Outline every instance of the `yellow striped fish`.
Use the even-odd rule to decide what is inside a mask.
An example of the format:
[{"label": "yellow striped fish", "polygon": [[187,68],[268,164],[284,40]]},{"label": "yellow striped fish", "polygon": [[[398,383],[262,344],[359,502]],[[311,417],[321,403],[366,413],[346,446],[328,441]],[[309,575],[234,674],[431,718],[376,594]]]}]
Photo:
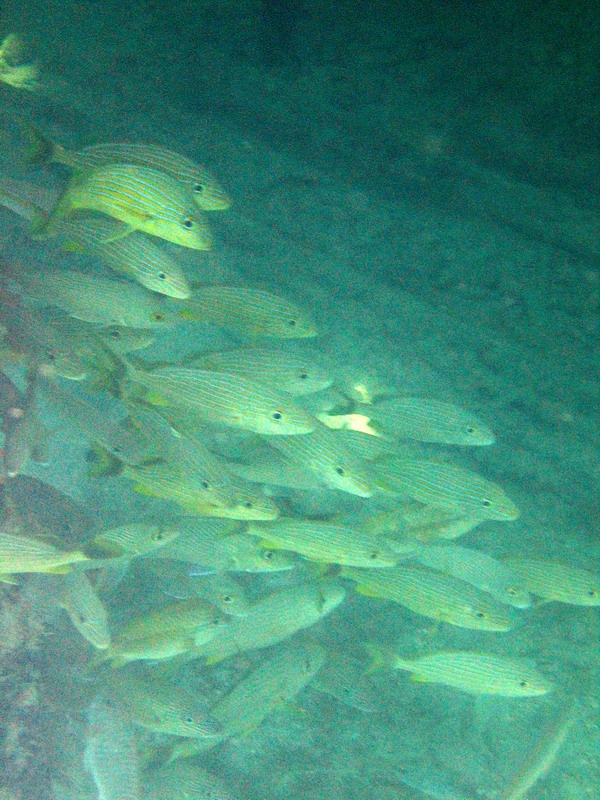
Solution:
[{"label": "yellow striped fish", "polygon": [[122,711],[102,693],[92,701],[88,711],[88,724],[85,737],[84,766],[91,776],[96,786],[99,800],[142,800],[144,795],[141,784],[141,770],[135,736],[131,724]]},{"label": "yellow striped fish", "polygon": [[100,557],[126,557],[130,558],[151,553],[165,546],[179,535],[180,531],[176,525],[166,526],[150,522],[134,522],[101,531],[85,544],[86,551],[96,554]]},{"label": "yellow striped fish", "polygon": [[490,594],[498,601],[519,608],[528,608],[531,604],[531,599],[517,573],[487,554],[474,549],[455,545],[433,546],[423,547],[416,551],[413,557],[418,562],[431,569],[448,574],[465,581]]},{"label": "yellow striped fish", "polygon": [[248,613],[249,603],[243,588],[230,574],[223,572],[206,574],[207,566],[192,567],[188,564],[171,560],[154,561],[157,567],[156,574],[156,583],[161,592],[167,596],[183,600],[198,597],[210,602],[226,614],[236,616],[244,616]]},{"label": "yellow striped fish", "polygon": [[69,573],[73,563],[87,561],[88,557],[83,552],[76,550],[65,552],[59,550],[42,540],[0,531],[0,578],[7,580],[5,576],[14,573]]},{"label": "yellow striped fish", "polygon": [[516,519],[520,512],[501,487],[466,469],[450,464],[426,460],[398,458],[392,455],[379,457],[374,464],[378,486],[383,490],[404,495],[427,505],[433,505],[451,508],[461,514],[477,515],[482,519],[491,519],[501,521],[508,521]]},{"label": "yellow striped fish", "polygon": [[592,572],[563,563],[552,561],[515,557],[505,559],[504,563],[519,576],[527,590],[547,601],[554,601],[583,606],[600,606],[600,577]]},{"label": "yellow striped fish", "polygon": [[144,670],[133,670],[130,666],[120,670],[115,670],[103,675],[104,684],[107,692],[111,698],[126,714],[135,723],[156,733],[163,733],[191,738],[200,738],[217,736],[221,727],[207,711],[204,704],[193,694],[180,685],[160,679],[155,673]]},{"label": "yellow striped fish", "polygon": [[285,458],[304,469],[312,471],[330,488],[363,497],[370,497],[374,491],[374,485],[365,471],[359,458],[344,446],[342,437],[321,425],[312,432],[303,436],[273,439],[269,443],[283,454]]},{"label": "yellow striped fish", "polygon": [[202,599],[191,599],[172,602],[144,615],[135,617],[128,622],[113,639],[110,645],[95,662],[110,661],[113,667],[120,667],[137,660],[163,660],[172,658],[196,646],[200,646],[218,634],[228,624],[226,618],[216,607]]},{"label": "yellow striped fish", "polygon": [[496,440],[493,432],[473,414],[451,403],[419,397],[401,397],[376,403],[370,413],[373,420],[381,426],[384,432],[388,432],[419,441],[452,445],[475,446],[491,445]]},{"label": "yellow striped fish", "polygon": [[205,750],[225,740],[253,730],[272,712],[286,702],[291,701],[322,667],[326,659],[326,651],[315,642],[304,642],[281,651],[266,660],[242,680],[214,706],[211,713],[221,727],[221,733],[210,742],[184,741],[175,744],[170,756],[171,761],[180,758],[187,758]]},{"label": "yellow striped fish", "polygon": [[512,627],[512,621],[505,608],[490,596],[461,580],[417,566],[402,564],[390,569],[380,570],[368,570],[349,567],[342,567],[342,575],[357,582],[356,591],[369,597],[376,597],[396,602],[423,616],[460,627],[478,630],[507,631]]},{"label": "yellow striped fish", "polygon": [[580,698],[576,698],[566,705],[557,718],[542,735],[538,742],[527,755],[519,770],[511,779],[508,785],[497,796],[497,800],[524,800],[532,795],[528,793],[552,767],[573,726],[581,716]]},{"label": "yellow striped fish", "polygon": [[246,376],[266,385],[271,385],[293,396],[300,396],[321,391],[329,386],[333,379],[320,364],[316,355],[302,356],[296,353],[274,348],[247,347],[221,351],[215,351],[198,354],[185,361],[185,366],[191,366],[202,369],[209,369]]},{"label": "yellow striped fish", "polygon": [[281,590],[260,599],[251,605],[246,616],[234,618],[229,626],[210,642],[194,650],[193,656],[205,659],[206,663],[215,663],[239,653],[271,646],[285,640],[301,630],[310,627],[332,612],[345,599],[345,591],[342,586],[334,581],[328,580],[304,584]]},{"label": "yellow striped fish", "polygon": [[173,405],[177,407],[193,409],[198,416],[208,422],[227,425],[271,436],[286,436],[307,433],[315,429],[316,421],[290,397],[274,389],[232,374],[174,366],[158,368],[152,371],[145,371],[129,367],[129,375],[133,382],[148,390],[147,401],[156,405]]},{"label": "yellow striped fish", "polygon": [[60,163],[80,171],[94,169],[105,165],[119,163],[140,165],[165,173],[185,186],[200,208],[207,211],[225,210],[231,207],[232,201],[215,179],[206,169],[186,157],[163,146],[129,143],[104,143],[88,146],[76,151],[69,151],[60,145],[48,139],[38,127],[25,121],[22,126],[32,142],[28,155],[30,162],[43,164],[53,162]]},{"label": "yellow striped fish", "polygon": [[256,540],[239,532],[236,523],[227,523],[222,520],[202,520],[190,518],[181,523],[182,532],[179,538],[165,547],[158,555],[160,559],[172,559],[186,563],[199,565],[207,570],[256,573],[286,571],[294,567],[295,563],[291,554],[262,548]]},{"label": "yellow striped fish", "polygon": [[60,223],[59,232],[65,241],[64,247],[69,250],[86,250],[99,257],[105,264],[116,272],[131,278],[151,291],[179,299],[190,298],[191,290],[182,270],[175,260],[142,233],[134,232],[125,237],[121,236],[122,225],[114,220],[88,217],[90,218],[67,220]]},{"label": "yellow striped fish", "polygon": [[182,246],[198,250],[209,250],[212,246],[212,236],[207,222],[195,206],[192,199],[182,185],[168,175],[150,168],[128,164],[111,164],[91,171],[78,173],[73,177],[47,221],[40,220],[34,231],[38,237],[60,233],[60,222],[77,211],[98,211],[123,222],[121,237],[135,230],[144,232]]},{"label": "yellow striped fish", "polygon": [[60,581],[60,590],[59,603],[66,611],[74,626],[85,639],[98,649],[104,650],[110,646],[110,635],[107,612],[86,574],[82,572],[74,572],[62,577]]},{"label": "yellow striped fish", "polygon": [[518,660],[495,655],[468,651],[441,652],[413,659],[407,659],[376,646],[367,646],[373,658],[372,670],[382,666],[410,672],[412,680],[421,682],[442,684],[473,695],[495,695],[509,697],[526,697],[543,695],[553,690],[553,684],[533,668]]},{"label": "yellow striped fish", "polygon": [[182,319],[194,321],[208,321],[227,328],[233,328],[247,335],[287,339],[308,338],[318,336],[318,331],[314,323],[306,313],[287,300],[266,291],[248,288],[215,285],[194,288],[193,296],[181,312]]},{"label": "yellow striped fish", "polygon": [[247,529],[247,533],[260,539],[263,546],[273,549],[281,549],[295,552],[310,560],[320,562],[362,567],[390,567],[395,565],[398,559],[384,542],[360,529],[328,522],[319,522],[286,518],[270,523],[250,524]]},{"label": "yellow striped fish", "polygon": [[136,328],[154,328],[172,324],[178,320],[175,314],[164,306],[161,296],[147,292],[143,287],[114,278],[89,274],[76,270],[56,270],[46,269],[42,271],[20,270],[15,279],[16,286],[30,299],[44,305],[58,307],[77,319],[104,326],[115,325]]}]

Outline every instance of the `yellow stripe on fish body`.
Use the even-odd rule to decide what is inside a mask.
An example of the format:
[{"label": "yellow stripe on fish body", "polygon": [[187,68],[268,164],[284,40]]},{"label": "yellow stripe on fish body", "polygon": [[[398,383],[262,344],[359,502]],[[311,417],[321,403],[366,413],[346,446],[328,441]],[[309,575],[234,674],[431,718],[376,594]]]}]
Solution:
[{"label": "yellow stripe on fish body", "polygon": [[303,356],[279,349],[251,347],[220,351],[203,353],[186,360],[186,366],[192,366],[202,369],[212,369],[250,377],[264,384],[271,385],[293,396],[300,396],[320,391],[328,387],[333,379],[320,364],[316,356]]},{"label": "yellow stripe on fish body", "polygon": [[505,559],[504,563],[518,575],[528,591],[548,601],[554,601],[583,606],[600,606],[600,576],[589,571],[559,562],[516,557]]},{"label": "yellow stripe on fish body", "polygon": [[88,146],[76,151],[69,151],[48,139],[40,129],[30,123],[25,123],[24,128],[32,143],[29,159],[38,162],[52,161],[64,164],[76,170],[88,170],[115,163],[136,164],[163,172],[182,183],[200,208],[209,211],[225,210],[231,207],[232,201],[213,176],[204,168],[185,156],[159,145],[128,143],[102,143]]},{"label": "yellow stripe on fish body", "polygon": [[512,621],[505,608],[489,595],[458,579],[417,566],[403,564],[384,570],[368,570],[343,566],[342,575],[357,582],[357,591],[367,596],[385,599],[404,605],[415,613],[446,623],[470,629],[494,631],[507,631],[512,627]]},{"label": "yellow stripe on fish body", "polygon": [[495,437],[491,430],[474,415],[455,405],[441,401],[417,397],[403,397],[382,401],[373,406],[370,415],[385,431],[423,442],[469,446],[482,446],[494,444]]},{"label": "yellow stripe on fish body", "polygon": [[431,683],[438,683],[475,695],[493,695],[509,697],[527,697],[544,695],[553,690],[553,684],[535,669],[518,660],[495,655],[468,651],[441,652],[413,659],[407,659],[390,652],[382,651],[374,645],[368,647],[374,658],[374,666],[386,665],[393,669],[405,670],[411,673],[413,680]]},{"label": "yellow stripe on fish body", "polygon": [[221,726],[221,731],[216,740],[210,742],[182,741],[175,745],[170,756],[171,761],[192,756],[224,740],[253,730],[271,713],[285,702],[291,701],[322,667],[326,659],[326,651],[315,642],[304,642],[295,646],[293,645],[262,662],[258,667],[246,676],[214,706],[211,713]]},{"label": "yellow stripe on fish body", "polygon": [[290,438],[273,440],[269,442],[287,458],[301,467],[315,473],[328,487],[363,497],[370,497],[374,491],[374,486],[364,469],[360,459],[345,447],[339,434],[320,425],[310,434]]},{"label": "yellow stripe on fish body", "polygon": [[122,238],[122,224],[108,219],[87,218],[83,219],[66,220],[60,224],[60,232],[70,240],[96,254],[105,264],[118,273],[126,275],[152,291],[179,299],[190,298],[191,290],[181,269],[175,261],[142,233],[134,232]]},{"label": "yellow stripe on fish body", "polygon": [[296,552],[308,559],[320,562],[362,567],[390,567],[395,565],[398,559],[383,541],[361,530],[328,522],[317,522],[304,520],[282,519],[273,523],[263,524],[252,524],[248,526],[247,533],[262,539],[266,546]]},{"label": "yellow stripe on fish body", "polygon": [[286,339],[309,338],[319,335],[317,328],[309,315],[290,302],[271,293],[261,290],[242,287],[220,286],[216,285],[196,287],[182,314],[183,318],[196,321],[208,321],[227,328],[231,327],[252,336],[262,336]]},{"label": "yellow stripe on fish body", "polygon": [[378,486],[384,490],[404,495],[427,505],[436,505],[451,508],[462,514],[477,515],[482,519],[491,519],[501,521],[508,521],[516,519],[520,512],[516,506],[499,486],[470,471],[454,465],[427,460],[398,458],[392,455],[379,458],[374,464]]},{"label": "yellow stripe on fish body", "polygon": [[70,564],[88,560],[88,556],[79,551],[62,552],[51,545],[41,540],[0,531],[0,574],[39,572],[43,573],[62,572],[70,572]]},{"label": "yellow stripe on fish body", "polygon": [[194,409],[198,416],[210,422],[231,426],[270,436],[284,436],[307,433],[315,429],[316,421],[290,397],[273,389],[234,374],[180,367],[165,367],[148,372],[132,370],[130,374],[134,381],[150,391],[148,399],[156,404],[160,403]]},{"label": "yellow stripe on fish body", "polygon": [[93,539],[86,543],[86,549],[90,548],[104,557],[134,557],[151,553],[165,546],[179,536],[180,531],[175,525],[169,526],[147,522],[126,524],[101,531]]},{"label": "yellow stripe on fish body", "polygon": [[87,172],[78,173],[67,187],[48,221],[45,232],[51,235],[59,231],[61,221],[75,211],[98,211],[126,223],[121,235],[134,230],[138,230],[188,248],[206,250],[212,248],[212,237],[207,223],[195,206],[184,187],[173,178],[156,170],[129,164],[113,164]]},{"label": "yellow stripe on fish body", "polygon": [[345,591],[342,586],[334,581],[322,581],[296,586],[281,590],[259,600],[250,607],[246,616],[235,618],[230,626],[214,639],[201,647],[195,649],[194,653],[196,657],[204,658],[207,663],[214,663],[245,651],[267,647],[282,641],[303,629],[308,628],[333,611],[345,599]]}]

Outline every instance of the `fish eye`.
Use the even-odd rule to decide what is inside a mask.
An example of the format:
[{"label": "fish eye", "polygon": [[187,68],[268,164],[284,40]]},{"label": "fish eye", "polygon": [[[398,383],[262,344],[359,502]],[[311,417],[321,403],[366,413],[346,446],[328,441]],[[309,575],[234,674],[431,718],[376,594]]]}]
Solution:
[{"label": "fish eye", "polygon": [[194,226],[194,222],[192,219],[188,217],[183,220],[183,226],[187,229],[192,229]]},{"label": "fish eye", "polygon": [[204,191],[204,187],[200,182],[196,182],[193,187],[193,191],[197,193],[201,193]]},{"label": "fish eye", "polygon": [[225,595],[223,598],[223,602],[227,603],[231,603],[233,600],[233,598],[229,595]]},{"label": "fish eye", "polygon": [[513,597],[517,595],[517,588],[515,587],[509,586],[511,587],[506,587],[506,591],[509,595]]},{"label": "fish eye", "polygon": [[56,360],[56,356],[54,353],[50,352],[48,352],[47,355],[47,359],[49,362],[53,362]]},{"label": "fish eye", "polygon": [[164,537],[164,532],[161,530],[156,533],[154,539],[155,537],[155,541],[162,541]]},{"label": "fish eye", "polygon": [[294,327],[297,325],[297,321],[294,319],[290,319],[288,322],[288,323],[290,327]]},{"label": "fish eye", "polygon": [[518,685],[523,688],[528,686],[528,681],[524,680],[520,680],[522,681],[519,681]]},{"label": "fish eye", "polygon": [[591,588],[587,590],[587,596],[590,597],[594,598],[595,597],[598,595],[598,591],[596,589],[592,588]]},{"label": "fish eye", "polygon": [[195,720],[192,716],[187,716],[183,718],[183,721],[187,724],[192,724],[196,721]]},{"label": "fish eye", "polygon": [[282,419],[283,415],[282,412],[278,411],[277,411],[272,414],[272,419],[277,420],[278,420]]},{"label": "fish eye", "polygon": [[492,502],[488,499],[484,499],[482,502],[482,506],[486,508],[488,508],[492,506]]},{"label": "fish eye", "polygon": [[220,618],[216,617],[214,617],[211,621],[212,625],[217,626],[219,626],[221,621]]},{"label": "fish eye", "polygon": [[343,467],[339,466],[335,468],[335,471],[338,475],[343,476],[344,476],[346,471],[345,470]]},{"label": "fish eye", "polygon": [[162,272],[160,272],[157,277],[162,281],[166,280],[167,276],[166,273]]},{"label": "fish eye", "polygon": [[480,610],[475,612],[475,617],[479,619],[483,619],[485,616],[484,612]]},{"label": "fish eye", "polygon": [[475,429],[473,426],[469,426],[465,429],[467,433],[471,434],[475,433]]},{"label": "fish eye", "polygon": [[374,551],[370,553],[368,557],[372,560],[378,559],[379,555],[377,552]]},{"label": "fish eye", "polygon": [[122,336],[121,335],[120,331],[116,330],[111,330],[109,334],[109,336],[113,339],[118,339]]},{"label": "fish eye", "polygon": [[160,312],[154,312],[156,313],[152,314],[151,319],[156,322],[161,322],[165,320],[165,315]]},{"label": "fish eye", "polygon": [[246,500],[243,504],[244,507],[248,509],[249,509],[253,508],[254,504],[252,501],[248,500]]},{"label": "fish eye", "polygon": [[270,550],[267,550],[263,552],[263,557],[267,560],[272,560],[274,557],[274,551]]},{"label": "fish eye", "polygon": [[304,372],[300,374],[299,377],[301,380],[305,380],[308,379],[309,376],[308,375],[306,372]]},{"label": "fish eye", "polygon": [[210,485],[209,481],[205,480],[202,480],[201,483],[202,488],[206,490],[210,489]]}]

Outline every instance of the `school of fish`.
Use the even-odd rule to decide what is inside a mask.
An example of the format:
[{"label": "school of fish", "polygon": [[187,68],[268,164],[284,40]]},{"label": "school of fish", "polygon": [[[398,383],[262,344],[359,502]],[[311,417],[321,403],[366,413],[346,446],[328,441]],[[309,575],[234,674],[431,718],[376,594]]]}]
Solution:
[{"label": "school of fish", "polygon": [[[553,602],[579,606],[600,606],[600,578],[563,558],[551,562],[535,553],[508,552],[502,560],[454,540],[488,522],[511,524],[521,511],[500,484],[474,471],[467,448],[493,446],[497,436],[483,420],[453,402],[393,392],[381,398],[361,378],[330,363],[313,345],[320,323],[290,299],[247,285],[193,284],[172,245],[205,252],[213,246],[212,214],[231,208],[231,198],[209,171],[186,156],[154,144],[108,142],[70,150],[50,140],[35,123],[21,122],[33,163],[67,170],[62,192],[56,194],[19,180],[0,177],[0,204],[23,220],[23,232],[48,250],[47,268],[2,263],[0,280],[0,409],[4,519],[0,526],[0,580],[9,587],[43,573],[57,609],[65,612],[84,653],[88,706],[83,765],[101,800],[226,800],[230,795],[220,778],[204,768],[202,754],[243,738],[309,687],[363,714],[380,711],[370,674],[375,670],[397,671],[437,692],[460,692],[476,697],[539,698],[559,688],[510,638],[535,606]],[[57,457],[63,433],[86,441],[89,452],[81,480],[106,487],[114,497],[115,519],[72,537],[26,522],[12,488],[27,477],[28,464]],[[407,651],[374,635],[379,615],[399,615],[409,631],[426,624],[467,629],[473,646],[452,650],[436,647],[435,629],[426,649]],[[156,361],[148,354],[157,336],[177,335],[180,326],[201,324],[232,335],[232,346],[184,353],[177,361]],[[367,604],[373,624],[346,653],[334,635],[336,621],[350,602]],[[16,65],[17,41],[5,40],[0,50],[0,80],[29,87],[35,72]],[[98,262],[95,272],[52,264],[55,246]],[[119,498],[134,495],[136,514],[119,515]],[[449,447],[459,448],[456,464],[448,457]],[[501,797],[523,797],[509,788]]]}]

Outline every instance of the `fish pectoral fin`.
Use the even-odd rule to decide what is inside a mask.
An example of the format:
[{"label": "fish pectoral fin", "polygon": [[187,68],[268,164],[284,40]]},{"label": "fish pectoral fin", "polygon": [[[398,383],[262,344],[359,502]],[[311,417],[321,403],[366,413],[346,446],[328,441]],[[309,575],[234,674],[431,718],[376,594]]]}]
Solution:
[{"label": "fish pectoral fin", "polygon": [[57,566],[44,568],[42,571],[46,574],[55,574],[59,575],[66,574],[70,573],[72,568],[70,564],[66,564],[62,565]]},{"label": "fish pectoral fin", "polygon": [[409,677],[409,680],[413,682],[425,683],[429,683],[430,681],[425,677],[416,673],[411,673]]},{"label": "fish pectoral fin", "polygon": [[11,585],[20,585],[16,579],[12,574],[6,573],[2,573],[0,576],[0,582],[5,583]]},{"label": "fish pectoral fin", "polygon": [[367,585],[363,584],[359,584],[354,588],[357,593],[367,597],[375,598],[379,598],[379,595],[372,588]]},{"label": "fish pectoral fin", "polygon": [[169,404],[164,396],[157,392],[149,391],[145,396],[145,400],[152,405],[163,406],[163,407]]},{"label": "fish pectoral fin", "polygon": [[61,245],[62,250],[69,253],[82,254],[86,252],[84,246],[80,243],[75,240],[67,239]]},{"label": "fish pectoral fin", "polygon": [[[133,232],[137,230],[137,226],[128,223],[124,223],[118,227],[119,229],[111,236],[102,240],[102,244],[106,244],[120,241]],[[140,221],[146,221],[151,218],[147,215],[140,215]]]}]

